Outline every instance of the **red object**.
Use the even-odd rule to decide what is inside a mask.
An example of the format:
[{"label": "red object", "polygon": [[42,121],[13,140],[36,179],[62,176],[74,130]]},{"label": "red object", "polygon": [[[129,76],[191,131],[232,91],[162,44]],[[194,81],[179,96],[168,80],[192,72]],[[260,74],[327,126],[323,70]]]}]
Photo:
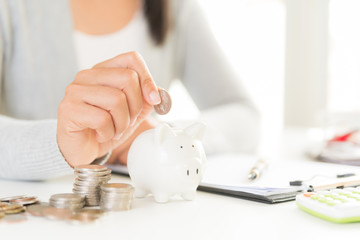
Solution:
[{"label": "red object", "polygon": [[350,136],[356,132],[358,131],[356,130],[351,132],[350,132],[343,135],[337,136],[336,136],[332,139],[328,141],[330,142],[346,142],[349,138]]}]

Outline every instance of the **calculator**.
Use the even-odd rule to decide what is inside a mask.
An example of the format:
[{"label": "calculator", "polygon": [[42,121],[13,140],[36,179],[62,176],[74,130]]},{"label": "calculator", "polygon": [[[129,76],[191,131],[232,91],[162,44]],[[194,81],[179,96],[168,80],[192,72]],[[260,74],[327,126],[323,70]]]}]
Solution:
[{"label": "calculator", "polygon": [[300,194],[296,196],[296,202],[298,207],[303,210],[315,216],[332,222],[341,223],[360,222],[360,187],[349,187],[341,189],[335,189],[326,191],[308,192]]}]

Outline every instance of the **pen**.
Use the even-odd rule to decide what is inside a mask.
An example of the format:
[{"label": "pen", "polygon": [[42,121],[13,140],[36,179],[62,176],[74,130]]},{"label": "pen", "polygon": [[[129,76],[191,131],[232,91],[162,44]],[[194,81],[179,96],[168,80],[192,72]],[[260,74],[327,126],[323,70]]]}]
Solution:
[{"label": "pen", "polygon": [[262,173],[267,167],[268,165],[265,159],[261,158],[255,163],[255,164],[252,169],[251,169],[249,174],[248,177],[249,180],[254,180],[258,178],[259,178]]}]

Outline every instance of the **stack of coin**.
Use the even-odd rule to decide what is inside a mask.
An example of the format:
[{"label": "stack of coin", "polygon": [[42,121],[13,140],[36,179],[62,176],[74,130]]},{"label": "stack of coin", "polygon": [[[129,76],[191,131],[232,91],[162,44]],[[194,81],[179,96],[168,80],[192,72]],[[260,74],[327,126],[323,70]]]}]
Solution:
[{"label": "stack of coin", "polygon": [[100,201],[100,185],[107,183],[111,177],[111,170],[105,166],[99,165],[82,165],[75,168],[75,173],[76,177],[74,185],[73,192],[86,197],[85,198],[86,206],[98,206]]},{"label": "stack of coin", "polygon": [[101,196],[100,205],[101,209],[114,211],[129,210],[131,207],[133,196],[134,189],[131,185],[123,183],[108,183],[110,184],[105,184],[101,186]]},{"label": "stack of coin", "polygon": [[25,211],[26,208],[23,206],[19,204],[10,204],[3,202],[1,202],[0,205],[0,212],[1,212],[5,213],[1,215],[8,214],[16,214]]},{"label": "stack of coin", "polygon": [[56,208],[61,208],[75,210],[83,208],[83,207],[85,203],[85,197],[74,193],[64,193],[62,194],[56,194],[51,196],[49,201],[50,205]]}]

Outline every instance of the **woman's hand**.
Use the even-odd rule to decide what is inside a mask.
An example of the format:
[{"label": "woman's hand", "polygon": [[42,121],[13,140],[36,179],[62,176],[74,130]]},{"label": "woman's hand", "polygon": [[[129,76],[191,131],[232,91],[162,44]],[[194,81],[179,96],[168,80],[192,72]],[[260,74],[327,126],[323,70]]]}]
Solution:
[{"label": "woman's hand", "polygon": [[138,54],[134,52],[129,52],[118,56],[104,62],[98,64],[91,69],[82,71],[77,74],[73,82],[67,87],[65,96],[59,106],[58,113],[57,140],[59,148],[69,165],[74,167],[83,164],[89,164],[95,159],[104,155],[121,144],[126,142],[136,129],[142,122],[152,112],[152,106],[160,103],[160,97],[156,86],[142,57]]},{"label": "woman's hand", "polygon": [[136,129],[132,134],[131,136],[127,138],[128,139],[115,149],[113,150],[111,155],[107,162],[107,164],[114,164],[119,163],[123,165],[127,165],[127,158],[130,147],[133,142],[138,135],[145,131],[154,128],[156,125],[156,121],[149,117],[143,121]]}]

